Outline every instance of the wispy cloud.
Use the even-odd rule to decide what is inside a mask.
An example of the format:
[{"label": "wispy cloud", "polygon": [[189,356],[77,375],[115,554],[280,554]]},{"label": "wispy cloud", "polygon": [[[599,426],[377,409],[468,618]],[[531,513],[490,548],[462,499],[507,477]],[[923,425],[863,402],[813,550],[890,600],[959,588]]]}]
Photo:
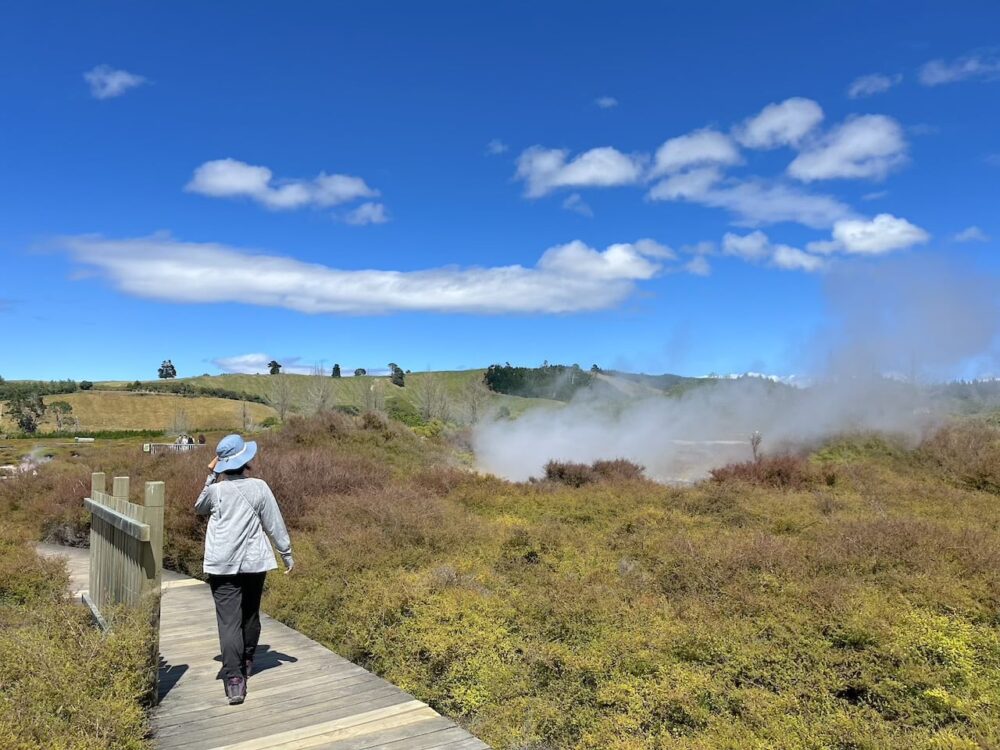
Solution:
[{"label": "wispy cloud", "polygon": [[596,106],[602,109],[611,109],[617,107],[619,103],[616,98],[609,96],[603,96],[596,99],[595,102]]},{"label": "wispy cloud", "polygon": [[853,211],[846,205],[831,196],[809,193],[793,185],[759,180],[726,180],[717,169],[706,168],[674,175],[654,185],[647,194],[651,200],[685,201],[728,210],[735,214],[738,222],[749,226],[786,222],[793,222],[816,228],[830,227],[836,221],[853,215]]},{"label": "wispy cloud", "polygon": [[348,224],[359,226],[373,224],[381,224],[390,221],[385,205],[381,203],[373,202],[366,202],[347,213],[344,219]]},{"label": "wispy cloud", "polygon": [[290,357],[276,357],[263,353],[250,353],[246,354],[215,358],[210,362],[225,373],[252,374],[269,373],[269,364],[272,360],[277,361],[282,365],[282,372],[286,373],[307,375],[314,373],[315,367],[299,364],[302,358],[298,356]]},{"label": "wispy cloud", "polygon": [[950,61],[939,59],[929,61],[920,68],[919,75],[920,82],[926,86],[936,86],[976,78],[986,80],[995,80],[1000,78],[1000,55],[994,52],[981,52],[963,56]]},{"label": "wispy cloud", "polygon": [[251,165],[231,158],[207,161],[196,168],[191,179],[185,187],[185,191],[218,198],[248,198],[272,210],[287,210],[308,207],[329,207],[349,202],[361,198],[371,198],[379,196],[379,191],[369,187],[362,178],[348,175],[322,173],[313,179],[275,179],[271,170],[267,167]]},{"label": "wispy cloud", "polygon": [[518,158],[516,178],[525,181],[527,197],[540,197],[560,187],[606,187],[638,183],[644,171],[644,159],[639,156],[630,156],[610,147],[595,148],[585,152],[568,161],[569,151],[564,149],[547,149],[540,146],[534,146],[524,151]]},{"label": "wispy cloud", "polygon": [[883,115],[865,115],[850,118],[799,153],[786,170],[790,176],[805,182],[833,179],[883,178],[893,169],[905,163],[907,144],[901,126],[893,119]]},{"label": "wispy cloud", "polygon": [[563,208],[587,217],[593,217],[593,212],[591,208],[583,199],[579,193],[572,193],[562,203]]},{"label": "wispy cloud", "polygon": [[103,100],[120,96],[129,90],[147,82],[146,77],[106,65],[99,65],[84,73],[83,77],[90,87],[91,94],[94,98]]},{"label": "wispy cloud", "polygon": [[509,146],[499,139],[493,139],[486,144],[486,153],[489,155],[499,155],[509,151]]},{"label": "wispy cloud", "polygon": [[519,313],[569,313],[614,307],[632,294],[637,282],[654,277],[670,249],[650,240],[613,244],[602,251],[590,247],[578,240],[547,249],[533,268],[519,265],[481,268],[437,268],[420,271],[345,270],[285,257],[259,254],[222,244],[183,242],[163,234],[131,239],[108,239],[98,236],[66,237],[59,242],[81,265],[96,270],[122,292],[136,296],[180,303],[235,303],[286,308],[306,313],[379,314],[406,311],[490,314]]},{"label": "wispy cloud", "polygon": [[756,115],[746,120],[734,129],[735,138],[747,148],[758,149],[771,149],[783,146],[797,146],[822,120],[824,116],[822,108],[814,100],[794,96],[779,103],[772,103],[766,106]]},{"label": "wispy cloud", "polygon": [[653,178],[697,166],[727,166],[741,163],[741,158],[738,149],[729,137],[715,130],[703,129],[667,140],[657,150],[649,177]]},{"label": "wispy cloud", "polygon": [[708,277],[711,273],[711,265],[705,255],[697,255],[684,265],[684,270],[693,275]]},{"label": "wispy cloud", "polygon": [[902,74],[889,75],[878,73],[859,76],[851,83],[848,89],[848,96],[853,99],[871,96],[885,92],[897,85],[902,81]]},{"label": "wispy cloud", "polygon": [[970,242],[988,242],[991,238],[979,227],[974,225],[966,228],[957,233],[952,237],[953,241],[961,243]]},{"label": "wispy cloud", "polygon": [[743,236],[732,233],[726,233],[723,238],[722,246],[724,254],[737,257],[752,263],[767,263],[775,267],[787,270],[799,270],[809,272],[819,271],[826,267],[825,261],[800,249],[783,244],[773,244],[765,233],[759,230]]}]

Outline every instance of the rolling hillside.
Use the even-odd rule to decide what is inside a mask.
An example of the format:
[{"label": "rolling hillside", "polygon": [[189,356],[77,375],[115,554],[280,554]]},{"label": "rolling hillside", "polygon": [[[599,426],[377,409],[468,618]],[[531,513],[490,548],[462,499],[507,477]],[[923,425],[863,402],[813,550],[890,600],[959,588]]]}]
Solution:
[{"label": "rolling hillside", "polygon": [[[186,430],[243,429],[243,402],[228,399],[205,397],[187,397],[169,394],[153,394],[98,390],[92,390],[44,397],[46,404],[64,400],[72,406],[72,414],[79,422],[79,431],[118,430],[170,430],[177,424],[186,425]],[[258,424],[276,413],[270,406],[248,402],[245,407],[251,419]],[[49,413],[41,424],[40,433],[56,430],[55,418]],[[12,426],[5,420],[0,428],[11,430]]]}]

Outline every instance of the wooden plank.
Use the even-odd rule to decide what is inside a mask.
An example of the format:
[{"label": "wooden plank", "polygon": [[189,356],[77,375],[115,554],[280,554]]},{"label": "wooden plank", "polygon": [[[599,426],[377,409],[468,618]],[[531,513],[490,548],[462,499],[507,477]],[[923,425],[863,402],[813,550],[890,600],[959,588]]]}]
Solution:
[{"label": "wooden plank", "polygon": [[[356,672],[338,675],[324,675],[264,688],[257,688],[252,677],[250,691],[257,702],[267,699],[266,706],[278,703],[287,696],[328,687],[342,690],[368,680],[372,676],[362,670],[361,674]],[[206,694],[201,701],[192,700],[195,696],[186,693],[185,701],[174,705],[173,710],[167,709],[158,711],[152,722],[155,728],[168,726],[207,716],[220,715],[233,712],[230,706],[221,704],[222,691],[221,680],[211,695]]]},{"label": "wooden plank", "polygon": [[142,541],[149,541],[150,528],[148,524],[140,523],[133,520],[113,509],[99,504],[88,498],[84,498],[85,506],[94,515],[107,523],[114,528],[124,532]]},{"label": "wooden plank", "polygon": [[428,711],[417,711],[349,728],[272,746],[273,750],[364,750],[399,739],[418,737],[453,725],[452,721]]},{"label": "wooden plank", "polygon": [[430,733],[402,738],[380,744],[371,745],[369,750],[427,750],[446,747],[450,743],[464,741],[469,736],[466,732],[457,726],[440,729]]},{"label": "wooden plank", "polygon": [[267,750],[275,745],[286,744],[298,739],[303,739],[362,725],[387,718],[417,712],[424,712],[430,710],[421,702],[415,700],[405,703],[372,709],[361,713],[334,718],[314,724],[274,733],[267,736],[217,746],[209,750]]},{"label": "wooden plank", "polygon": [[[266,701],[255,701],[252,707],[254,721],[264,725],[285,724],[296,718],[335,708],[370,704],[382,699],[390,698],[399,703],[399,693],[395,687],[386,683],[381,684],[365,681],[360,684],[344,687],[338,684],[326,690],[301,692],[283,696],[282,700],[275,700],[273,696]],[[216,705],[222,705],[230,710],[221,715],[206,715],[198,714],[186,721],[157,728],[157,737],[161,739],[177,735],[195,733],[202,737],[212,734],[227,735],[246,726],[247,718],[244,711],[235,711],[225,701],[220,680]],[[248,694],[246,706],[254,699],[252,689]]]},{"label": "wooden plank", "polygon": [[414,707],[414,701],[400,701],[398,696],[389,694],[363,703],[349,703],[344,705],[313,707],[309,713],[292,717],[283,717],[279,728],[258,724],[252,702],[235,708],[246,714],[244,723],[238,728],[233,726],[228,732],[201,732],[197,734],[179,735],[174,738],[158,739],[158,746],[164,750],[206,750],[249,742],[264,740],[263,747],[269,747],[268,741],[273,743],[273,734],[300,730],[312,733],[311,727],[341,720],[348,725],[359,723],[359,718],[373,711],[384,709],[402,712]]}]

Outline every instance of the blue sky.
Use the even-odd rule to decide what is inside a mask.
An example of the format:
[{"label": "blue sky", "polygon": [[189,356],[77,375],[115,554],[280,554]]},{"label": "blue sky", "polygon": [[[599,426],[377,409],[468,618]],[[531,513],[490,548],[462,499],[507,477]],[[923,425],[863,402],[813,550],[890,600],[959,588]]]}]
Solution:
[{"label": "blue sky", "polygon": [[[818,332],[831,324],[830,280],[846,268],[872,268],[904,258],[932,258],[980,280],[996,279],[1000,166],[1000,8],[995,2],[899,3],[380,3],[108,3],[7,3],[0,18],[0,237],[0,375],[9,378],[142,378],[170,357],[182,375],[255,368],[264,356],[307,369],[318,363],[377,369],[392,360],[413,371],[550,361],[658,372],[797,372],[808,366]],[[997,374],[981,337],[955,355],[956,374]]]}]

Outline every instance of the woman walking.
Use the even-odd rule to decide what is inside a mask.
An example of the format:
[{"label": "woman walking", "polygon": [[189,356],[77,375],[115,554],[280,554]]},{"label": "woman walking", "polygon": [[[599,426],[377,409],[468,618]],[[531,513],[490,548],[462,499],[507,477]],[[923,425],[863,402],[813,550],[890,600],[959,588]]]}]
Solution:
[{"label": "woman walking", "polygon": [[288,533],[276,501],[266,481],[248,476],[250,464],[257,451],[257,444],[232,433],[219,442],[205,485],[195,504],[195,513],[210,516],[206,533],[204,565],[215,603],[223,666],[221,672],[228,701],[234,705],[244,702],[260,632],[259,608],[266,572],[278,568],[268,537],[272,540],[283,560],[287,575],[294,566]]}]

